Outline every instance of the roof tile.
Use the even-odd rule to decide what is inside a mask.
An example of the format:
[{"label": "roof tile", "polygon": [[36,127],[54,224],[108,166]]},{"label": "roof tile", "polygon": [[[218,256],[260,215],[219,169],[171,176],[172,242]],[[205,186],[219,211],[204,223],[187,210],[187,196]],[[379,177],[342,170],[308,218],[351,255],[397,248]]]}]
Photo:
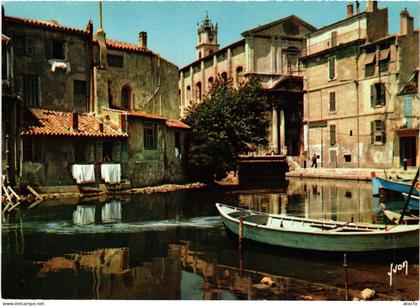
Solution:
[{"label": "roof tile", "polygon": [[16,22],[23,23],[28,25],[46,27],[53,29],[55,29],[65,31],[78,33],[83,34],[89,34],[89,31],[88,31],[84,29],[79,29],[70,27],[62,26],[62,25],[51,22],[47,22],[33,19],[28,19],[10,16],[6,16],[5,19],[6,22]]},{"label": "roof tile", "polygon": [[73,130],[71,120],[72,112],[63,112],[40,109],[29,109],[30,113],[35,119],[33,123],[29,125],[23,135],[55,136],[86,137],[128,137],[127,133],[122,133],[117,130],[118,129],[114,124],[107,122],[103,122],[103,132],[100,132],[99,128],[101,121],[89,114],[85,113],[78,113],[78,130]]}]

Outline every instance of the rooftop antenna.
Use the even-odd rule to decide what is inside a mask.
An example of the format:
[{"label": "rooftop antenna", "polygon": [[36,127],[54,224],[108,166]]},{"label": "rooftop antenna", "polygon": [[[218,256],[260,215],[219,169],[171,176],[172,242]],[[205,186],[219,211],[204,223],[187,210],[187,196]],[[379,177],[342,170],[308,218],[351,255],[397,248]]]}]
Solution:
[{"label": "rooftop antenna", "polygon": [[98,6],[99,10],[99,28],[102,29],[102,0],[99,0],[99,8]]}]

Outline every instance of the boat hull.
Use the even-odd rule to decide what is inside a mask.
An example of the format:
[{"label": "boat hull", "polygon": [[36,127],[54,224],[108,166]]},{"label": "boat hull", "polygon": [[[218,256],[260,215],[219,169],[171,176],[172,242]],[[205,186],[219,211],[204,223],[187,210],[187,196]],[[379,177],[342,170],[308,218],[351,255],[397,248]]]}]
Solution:
[{"label": "boat hull", "polygon": [[[409,200],[408,205],[411,210],[419,211],[419,205],[420,201],[419,197],[417,197],[412,195]],[[403,193],[404,199],[406,200],[408,196],[407,194]]]},{"label": "boat hull", "polygon": [[[376,178],[372,178],[372,180],[373,186],[377,185],[377,188],[380,189],[380,188],[392,191],[399,193],[407,193],[407,195],[410,191],[411,185],[406,183],[397,182],[385,179],[378,177],[374,177]],[[419,196],[419,192],[417,189],[413,188],[413,190],[412,194],[416,196]]]},{"label": "boat hull", "polygon": [[[410,231],[378,233],[367,235],[364,233],[327,234],[319,233],[312,233],[270,228],[266,226],[251,224],[243,221],[243,237],[254,241],[271,245],[292,248],[318,251],[339,252],[364,252],[415,248],[419,246],[419,229]],[[221,214],[225,227],[232,232],[237,235],[239,234],[239,222]]]}]

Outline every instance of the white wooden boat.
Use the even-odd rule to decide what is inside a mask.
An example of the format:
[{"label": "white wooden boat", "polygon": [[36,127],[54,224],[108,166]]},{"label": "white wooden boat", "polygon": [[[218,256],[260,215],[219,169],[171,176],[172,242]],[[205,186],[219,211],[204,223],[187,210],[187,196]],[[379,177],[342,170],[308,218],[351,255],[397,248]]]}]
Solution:
[{"label": "white wooden boat", "polygon": [[320,251],[361,252],[414,248],[419,246],[419,224],[413,225],[386,225],[358,223],[350,223],[327,220],[318,220],[257,212],[217,203],[216,206],[227,229],[239,236],[240,220],[242,216],[242,230],[244,238],[267,244],[285,247]]},{"label": "white wooden boat", "polygon": [[[380,207],[384,214],[386,218],[395,224],[399,224],[398,223],[401,217],[401,214],[393,211],[388,210],[384,204],[382,203],[381,202]],[[403,222],[406,224],[413,224],[418,223],[420,222],[420,218],[416,216],[409,213],[408,213],[404,215]]]}]

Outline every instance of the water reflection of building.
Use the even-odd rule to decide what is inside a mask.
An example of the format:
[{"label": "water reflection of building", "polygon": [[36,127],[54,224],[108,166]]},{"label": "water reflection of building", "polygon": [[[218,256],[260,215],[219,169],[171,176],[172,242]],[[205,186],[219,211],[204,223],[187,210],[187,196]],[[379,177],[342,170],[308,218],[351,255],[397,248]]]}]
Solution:
[{"label": "water reflection of building", "polygon": [[331,219],[339,221],[370,222],[374,221],[374,211],[372,205],[371,187],[370,183],[349,181],[313,180],[307,180],[291,179],[288,186],[287,193],[241,194],[238,196],[240,205],[247,207],[250,209],[265,212],[288,214],[319,219]]}]

